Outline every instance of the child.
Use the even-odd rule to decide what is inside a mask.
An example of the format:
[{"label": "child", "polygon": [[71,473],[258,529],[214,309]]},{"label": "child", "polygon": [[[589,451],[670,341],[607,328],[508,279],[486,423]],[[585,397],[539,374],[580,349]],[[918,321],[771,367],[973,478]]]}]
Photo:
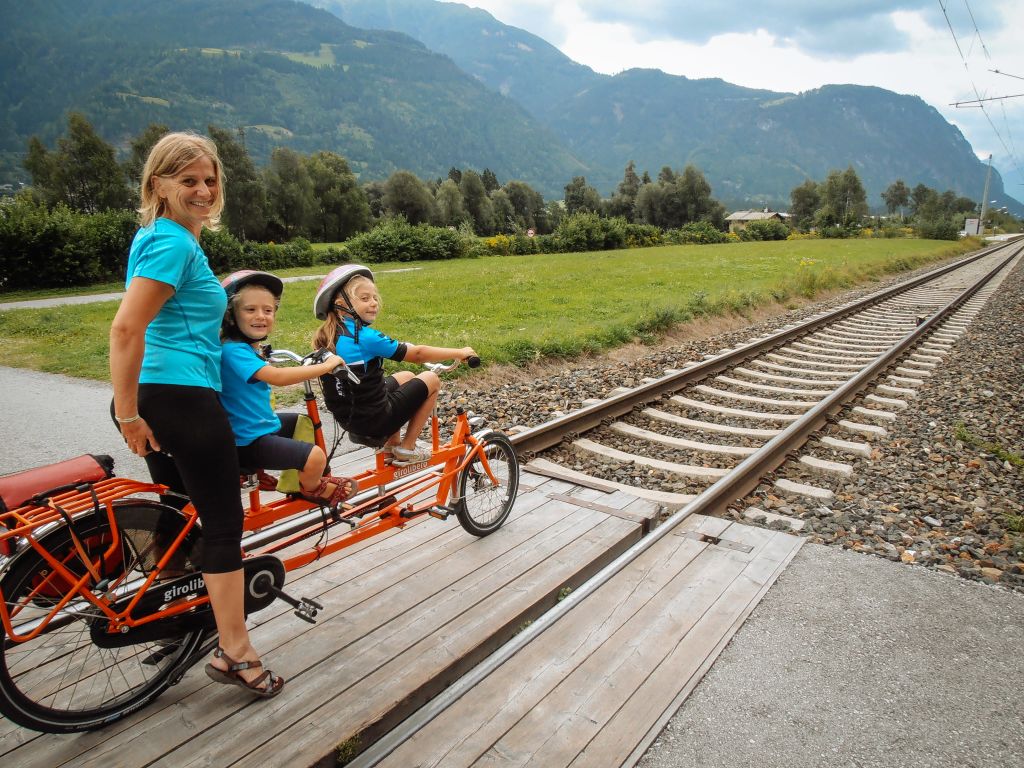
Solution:
[{"label": "child", "polygon": [[[364,266],[349,263],[333,270],[321,282],[314,300],[314,313],[323,323],[314,336],[313,346],[336,351],[361,381],[355,385],[346,377],[327,373],[321,377],[326,405],[345,429],[369,442],[375,443],[391,454],[393,465],[403,466],[429,460],[431,453],[428,447],[418,446],[416,440],[432,411],[440,389],[440,378],[429,370],[415,375],[403,370],[385,378],[383,371],[383,359],[418,363],[470,358],[476,354],[472,348],[442,348],[397,342],[369,326],[377,319],[382,303],[370,270]],[[399,430],[407,422],[404,438]]]},{"label": "child", "polygon": [[327,456],[319,446],[291,438],[298,414],[276,414],[271,407],[271,387],[297,383],[327,374],[341,363],[341,359],[333,354],[321,364],[291,368],[275,368],[261,356],[259,347],[272,330],[284,283],[277,277],[267,272],[244,270],[230,275],[221,282],[228,297],[228,304],[222,325],[222,402],[234,432],[240,465],[244,467],[299,470],[299,484],[305,498],[333,508],[358,490],[354,480],[323,475]]}]

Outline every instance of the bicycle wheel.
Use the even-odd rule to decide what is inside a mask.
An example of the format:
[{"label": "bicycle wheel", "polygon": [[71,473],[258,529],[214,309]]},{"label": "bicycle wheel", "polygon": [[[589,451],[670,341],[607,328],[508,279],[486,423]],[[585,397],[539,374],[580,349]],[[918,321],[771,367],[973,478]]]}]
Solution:
[{"label": "bicycle wheel", "polygon": [[[93,623],[106,620],[95,606],[80,596],[74,597],[36,638],[18,643],[5,636],[0,657],[0,712],[19,725],[43,732],[66,733],[93,729],[108,724],[138,709],[168,687],[179,666],[197,650],[205,631],[194,628],[177,633],[171,628],[155,640],[137,642],[119,647],[100,647],[93,642]],[[140,501],[117,510],[119,528],[117,544],[106,518],[76,520],[76,531],[94,567],[108,578],[126,577],[126,582],[141,578],[152,569],[156,553],[183,518],[179,511],[154,502]],[[26,549],[11,561],[0,579],[0,589],[16,633],[27,633],[34,623],[41,621],[68,592],[68,582],[57,574],[35,549]],[[40,543],[73,573],[82,575],[86,569],[66,527],[61,527],[41,537]],[[191,530],[186,544],[190,549],[199,537]],[[189,568],[194,564],[183,559],[182,564]]]},{"label": "bicycle wheel", "polygon": [[456,506],[457,517],[465,530],[476,536],[485,536],[497,530],[503,524],[512,508],[517,493],[519,481],[519,463],[512,443],[504,434],[490,433],[481,440],[483,453],[490,471],[497,481],[495,485],[479,457],[472,461],[463,469],[458,478],[459,500]]}]

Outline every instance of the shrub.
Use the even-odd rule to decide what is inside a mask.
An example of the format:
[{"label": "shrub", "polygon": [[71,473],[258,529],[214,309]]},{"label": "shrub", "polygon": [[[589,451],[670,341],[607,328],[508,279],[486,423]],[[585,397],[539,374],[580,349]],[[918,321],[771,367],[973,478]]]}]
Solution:
[{"label": "shrub", "polygon": [[745,241],[760,241],[785,240],[789,234],[790,230],[785,224],[780,221],[772,219],[749,222],[739,233],[741,238]]},{"label": "shrub", "polygon": [[61,204],[50,210],[29,195],[22,194],[5,200],[0,206],[0,290],[77,286],[123,277],[128,250],[137,227],[134,212],[114,210],[92,215],[77,213]]},{"label": "shrub", "polygon": [[729,238],[710,222],[706,221],[689,222],[676,230],[669,230],[666,234],[666,239],[670,242],[676,244],[711,244],[728,242]]},{"label": "shrub", "polygon": [[950,240],[957,240],[959,237],[959,222],[956,220],[948,219],[937,219],[920,221],[915,224],[915,231],[918,237],[927,239]]},{"label": "shrub", "polygon": [[390,218],[384,220],[373,229],[352,238],[346,243],[346,247],[353,260],[364,263],[376,263],[391,261],[437,260],[459,258],[467,253],[467,245],[464,236],[457,230],[435,227],[424,224],[413,226],[401,218]]}]

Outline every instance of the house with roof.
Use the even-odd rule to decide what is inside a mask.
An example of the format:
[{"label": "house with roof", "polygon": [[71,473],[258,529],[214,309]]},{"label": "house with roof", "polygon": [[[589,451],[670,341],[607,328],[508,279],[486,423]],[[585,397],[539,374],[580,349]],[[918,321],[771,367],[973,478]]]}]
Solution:
[{"label": "house with roof", "polygon": [[778,212],[774,212],[766,208],[762,210],[745,210],[737,211],[727,216],[725,220],[728,224],[730,232],[737,232],[743,229],[750,223],[754,221],[775,220],[784,222],[788,215]]}]

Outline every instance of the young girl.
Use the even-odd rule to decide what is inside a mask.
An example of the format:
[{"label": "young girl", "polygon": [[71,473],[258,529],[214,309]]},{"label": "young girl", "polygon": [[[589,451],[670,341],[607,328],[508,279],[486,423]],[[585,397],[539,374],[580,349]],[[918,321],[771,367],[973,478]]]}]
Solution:
[{"label": "young girl", "polygon": [[240,466],[267,469],[299,469],[299,483],[306,498],[334,507],[357,491],[355,480],[323,476],[327,457],[320,447],[303,441],[291,439],[298,416],[294,413],[276,414],[271,407],[271,387],[299,383],[328,373],[342,363],[335,354],[320,364],[290,368],[275,368],[261,356],[260,343],[266,340],[272,330],[283,289],[282,280],[269,273],[245,269],[230,275],[221,282],[227,295],[228,304],[222,325],[223,346],[221,359],[222,401],[234,432]]},{"label": "young girl", "polygon": [[[415,375],[405,370],[386,377],[383,372],[383,359],[418,363],[470,358],[476,354],[472,348],[442,348],[397,342],[369,326],[377,319],[382,303],[370,270],[365,266],[350,264],[333,269],[321,282],[314,300],[314,313],[323,323],[314,336],[313,347],[334,350],[360,379],[358,386],[347,379],[327,373],[321,376],[326,405],[345,429],[367,441],[378,443],[392,455],[392,463],[401,466],[429,460],[430,448],[417,445],[416,440],[432,411],[440,389],[440,377],[428,371]],[[407,422],[408,426],[403,437],[400,430]]]}]

